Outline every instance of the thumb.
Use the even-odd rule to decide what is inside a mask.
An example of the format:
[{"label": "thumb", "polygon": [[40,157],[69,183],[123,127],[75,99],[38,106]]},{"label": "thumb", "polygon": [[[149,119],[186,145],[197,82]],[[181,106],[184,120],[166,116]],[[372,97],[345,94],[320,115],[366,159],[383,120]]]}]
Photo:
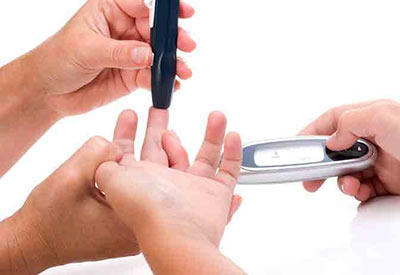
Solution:
[{"label": "thumb", "polygon": [[152,62],[153,57],[152,50],[149,44],[138,41],[121,41],[105,37],[98,37],[93,44],[94,49],[92,48],[89,54],[90,58],[90,62],[94,68],[99,69],[108,68],[131,69],[136,69],[150,67]]},{"label": "thumb", "polygon": [[337,129],[335,133],[327,142],[327,147],[332,150],[336,151],[348,149],[356,142],[358,138],[375,136],[377,131],[377,124],[372,121],[371,117],[373,109],[369,107],[353,110],[347,111],[343,113],[339,119]]},{"label": "thumb", "polygon": [[103,163],[109,161],[118,161],[122,158],[122,153],[118,147],[110,142],[100,137],[93,137],[82,146],[58,171],[65,174],[61,175],[80,190],[87,190],[86,188],[82,189],[82,186],[91,187],[88,183],[92,183],[94,185],[95,174],[98,167]]},{"label": "thumb", "polygon": [[234,195],[232,199],[230,211],[229,210],[228,223],[227,221],[228,225],[231,221],[233,217],[239,209],[241,205],[243,200],[241,196],[239,195]]}]

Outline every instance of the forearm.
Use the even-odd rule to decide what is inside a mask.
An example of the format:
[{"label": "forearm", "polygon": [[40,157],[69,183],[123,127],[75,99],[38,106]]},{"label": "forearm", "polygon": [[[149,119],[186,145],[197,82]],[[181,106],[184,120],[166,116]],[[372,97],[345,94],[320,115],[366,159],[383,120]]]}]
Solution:
[{"label": "forearm", "polygon": [[20,221],[16,221],[15,216],[0,222],[0,274],[9,275],[14,275],[37,274],[52,266],[57,265],[57,257],[49,251],[40,236],[31,232],[32,228],[28,224],[24,224]]},{"label": "forearm", "polygon": [[45,94],[37,84],[37,71],[41,69],[36,67],[33,56],[28,54],[0,68],[0,98],[2,103],[0,106],[0,177],[6,173],[31,146],[58,120],[57,115],[46,106],[44,98]]},{"label": "forearm", "polygon": [[163,227],[154,226],[150,229],[148,228],[144,231],[138,234],[138,238],[139,244],[147,261],[155,274],[231,274],[245,274],[242,270],[226,257],[220,253],[217,247],[209,242],[206,238],[198,237],[194,238],[185,234],[174,232]]}]

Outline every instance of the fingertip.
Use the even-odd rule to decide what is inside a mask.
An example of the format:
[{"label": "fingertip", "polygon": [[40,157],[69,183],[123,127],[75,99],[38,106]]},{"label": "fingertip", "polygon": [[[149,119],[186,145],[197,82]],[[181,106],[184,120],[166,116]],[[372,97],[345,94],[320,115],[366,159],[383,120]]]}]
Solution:
[{"label": "fingertip", "polygon": [[361,184],[357,194],[355,197],[358,200],[362,202],[363,202],[367,201],[370,197],[371,193],[372,190],[371,190],[370,186],[369,186],[365,184]]},{"label": "fingertip", "polygon": [[178,48],[184,52],[188,52],[188,53],[192,52],[196,49],[197,45],[197,44],[192,38],[187,31],[181,28],[179,29],[178,38]]},{"label": "fingertip", "polygon": [[181,2],[180,5],[180,17],[183,18],[189,18],[193,17],[195,13],[195,9],[189,4],[185,2]]},{"label": "fingertip", "polygon": [[177,63],[177,74],[181,79],[186,80],[192,77],[192,70],[190,68],[183,60],[179,59]]},{"label": "fingertip", "polygon": [[[171,143],[172,145],[181,144],[179,137],[177,136],[175,132],[171,130],[168,130],[164,132],[162,138],[162,143],[164,148],[171,148]],[[173,149],[176,146],[172,146]]]},{"label": "fingertip", "polygon": [[338,182],[340,183],[341,187],[343,193],[350,196],[355,196],[358,194],[360,186],[360,181],[356,178],[352,176],[346,176],[338,178]]},{"label": "fingertip", "polygon": [[209,123],[209,125],[213,127],[214,128],[218,128],[227,124],[227,119],[224,113],[220,111],[215,111],[211,112],[208,119]]},{"label": "fingertip", "polygon": [[177,80],[175,84],[175,92],[180,90],[181,88],[181,84],[179,80]]},{"label": "fingertip", "polygon": [[311,193],[313,193],[317,191],[321,186],[323,183],[323,181],[306,181],[308,182],[303,182],[303,186],[305,190]]},{"label": "fingertip", "polygon": [[327,147],[328,148],[333,151],[338,151],[345,150],[349,148],[357,141],[357,137],[349,133],[347,134],[340,134],[336,133],[328,139],[326,143]]},{"label": "fingertip", "polygon": [[235,194],[232,198],[231,207],[229,215],[227,224],[229,224],[231,221],[233,217],[237,212],[240,208],[242,204],[243,199],[242,198],[240,195]]},{"label": "fingertip", "polygon": [[224,140],[227,123],[227,119],[224,113],[223,113],[219,111],[213,111],[209,116],[207,125],[206,136],[206,140],[210,141],[215,144],[222,144]]},{"label": "fingertip", "polygon": [[150,45],[142,45],[140,46],[136,46],[130,50],[130,56],[135,65],[134,69],[135,68],[146,67],[152,66],[151,65],[153,61],[153,53],[151,48]]},{"label": "fingertip", "polygon": [[340,146],[336,143],[339,143],[337,142],[337,138],[336,134],[335,134],[328,138],[328,139],[326,143],[327,148],[329,148],[329,149],[334,151],[339,150],[340,150]]},{"label": "fingertip", "polygon": [[168,157],[169,166],[174,169],[182,171],[186,171],[189,167],[189,158],[188,154],[186,150],[183,146],[179,138],[175,132],[171,130],[167,130],[163,135],[162,140],[162,145]]},{"label": "fingertip", "polygon": [[225,140],[225,149],[232,151],[237,151],[241,152],[242,146],[241,136],[236,132],[229,132],[226,137]]},{"label": "fingertip", "polygon": [[107,189],[115,171],[119,168],[119,166],[117,162],[110,161],[102,164],[97,168],[95,175],[95,180],[100,191],[101,191],[106,194]]},{"label": "fingertip", "polygon": [[119,116],[120,119],[123,118],[130,120],[136,120],[137,122],[137,114],[134,110],[128,109],[126,109],[122,111]]},{"label": "fingertip", "polygon": [[136,113],[132,110],[127,109],[120,113],[117,122],[114,132],[114,141],[119,140],[133,140],[135,139],[138,120],[138,117]]},{"label": "fingertip", "polygon": [[236,194],[235,196],[237,201],[237,210],[239,210],[243,202],[243,197],[240,195]]}]

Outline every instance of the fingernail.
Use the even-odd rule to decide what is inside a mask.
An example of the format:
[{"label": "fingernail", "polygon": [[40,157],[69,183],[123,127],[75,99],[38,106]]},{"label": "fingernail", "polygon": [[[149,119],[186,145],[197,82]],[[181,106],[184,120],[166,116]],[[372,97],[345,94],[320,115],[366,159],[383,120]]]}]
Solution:
[{"label": "fingernail", "polygon": [[345,188],[346,190],[344,182],[341,186],[341,191],[344,193],[346,193]]},{"label": "fingernail", "polygon": [[134,62],[135,63],[141,65],[147,65],[151,63],[152,61],[152,56],[153,54],[150,48],[148,47],[137,47],[139,48],[134,48],[131,52],[131,57]]},{"label": "fingernail", "polygon": [[330,137],[328,139],[326,143],[328,147],[330,147],[334,141],[335,137],[336,139],[336,134],[335,134]]}]

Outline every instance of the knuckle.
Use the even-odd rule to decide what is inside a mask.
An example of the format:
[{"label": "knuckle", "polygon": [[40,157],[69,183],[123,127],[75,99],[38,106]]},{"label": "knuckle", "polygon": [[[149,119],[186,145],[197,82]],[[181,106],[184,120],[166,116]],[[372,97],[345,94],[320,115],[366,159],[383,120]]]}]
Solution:
[{"label": "knuckle", "polygon": [[380,99],[376,101],[375,104],[387,104],[394,105],[398,105],[398,104],[395,100],[389,99]]},{"label": "knuckle", "polygon": [[68,169],[64,174],[62,178],[63,178],[63,182],[68,186],[72,186],[70,185],[81,181],[82,180],[82,176],[80,172],[76,169]]},{"label": "knuckle", "polygon": [[383,103],[376,104],[373,109],[372,111],[373,117],[373,122],[376,123],[381,124],[379,123],[384,123],[393,112],[397,109],[397,105],[395,109],[393,104],[386,102],[381,102]]},{"label": "knuckle", "polygon": [[110,57],[114,62],[119,62],[121,60],[121,56],[123,56],[125,49],[124,47],[119,46],[115,45],[115,46],[111,48]]},{"label": "knuckle", "polygon": [[350,110],[348,111],[343,112],[339,119],[338,125],[338,129],[342,129],[346,127],[351,121],[354,114],[354,113],[355,112]]},{"label": "knuckle", "polygon": [[112,143],[101,137],[97,136],[90,138],[88,142],[85,145],[85,147],[89,149],[91,151],[97,154],[101,154],[102,155],[107,154],[113,151],[115,147]]}]

